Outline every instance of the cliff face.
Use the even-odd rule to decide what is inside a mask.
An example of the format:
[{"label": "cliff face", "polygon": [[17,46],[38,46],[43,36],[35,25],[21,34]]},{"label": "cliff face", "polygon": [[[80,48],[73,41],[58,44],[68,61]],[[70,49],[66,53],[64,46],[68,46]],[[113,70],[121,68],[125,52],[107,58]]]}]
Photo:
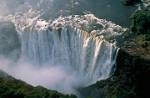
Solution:
[{"label": "cliff face", "polygon": [[82,97],[88,98],[87,97],[95,98],[99,98],[100,95],[101,97],[102,98],[150,98],[149,92],[150,86],[150,77],[149,79],[150,73],[150,60],[147,60],[137,56],[134,56],[122,49],[120,49],[117,59],[117,68],[113,76],[106,80],[100,81],[93,85],[79,90],[81,93]]},{"label": "cliff face", "polygon": [[142,10],[136,11],[132,16],[132,23],[131,27],[128,32],[125,33],[118,39],[117,44],[119,48],[120,46],[120,51],[119,51],[116,63],[117,64],[115,73],[109,78],[106,80],[100,81],[93,85],[86,88],[80,89],[81,95],[86,98],[88,97],[95,98],[99,98],[100,95],[101,97],[102,98],[150,98],[150,77],[150,30],[149,25],[150,27],[150,16],[149,12],[150,12],[147,8]]},{"label": "cliff face", "polygon": [[20,54],[20,43],[17,33],[15,29],[15,25],[14,27],[13,23],[6,21],[4,21],[0,20],[0,57],[4,57],[10,59],[10,58],[14,60],[18,59],[18,58]]},{"label": "cliff face", "polygon": [[126,87],[130,87],[129,88],[130,91],[132,88],[132,92],[134,92],[134,96],[137,98],[150,98],[149,91],[148,89],[150,88],[150,77],[149,79],[150,73],[150,60],[141,58],[142,57],[136,56],[135,56],[128,54],[129,53],[122,50],[121,49],[118,55],[117,64],[118,65],[117,69],[115,73],[115,76],[118,76],[120,79],[119,84],[121,84]]},{"label": "cliff face", "polygon": [[[122,50],[122,47],[119,51],[117,59],[117,68],[113,76],[106,80],[100,81],[93,85],[85,88],[80,89],[81,98],[99,98],[100,95],[101,97],[102,98],[150,98],[149,90],[150,88],[150,77],[149,79],[150,73],[150,61],[149,59],[145,59],[142,57],[141,57],[134,55],[128,51],[124,47]],[[33,87],[21,81],[15,79],[8,75],[3,72],[0,71],[0,98],[8,98],[12,97],[19,98],[36,98],[42,98],[40,97],[47,98],[75,98],[75,96],[66,96],[54,91],[50,91],[42,87]],[[6,91],[7,89],[7,93]]]}]

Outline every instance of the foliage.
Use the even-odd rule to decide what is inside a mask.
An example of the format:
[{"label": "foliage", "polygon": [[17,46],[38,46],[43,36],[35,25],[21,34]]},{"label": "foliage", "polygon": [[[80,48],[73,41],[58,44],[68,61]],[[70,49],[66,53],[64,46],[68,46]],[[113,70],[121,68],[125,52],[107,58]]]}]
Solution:
[{"label": "foliage", "polygon": [[148,10],[141,10],[137,11],[131,16],[132,20],[132,24],[131,28],[132,32],[136,33],[137,34],[150,34],[150,11]]},{"label": "foliage", "polygon": [[142,1],[140,0],[122,0],[122,3],[127,6],[133,5],[137,3],[140,3]]},{"label": "foliage", "polygon": [[1,74],[0,79],[0,98],[76,98],[76,96],[72,95],[65,95],[61,94],[56,91],[52,91],[48,90],[47,89],[40,86],[34,87],[30,85],[26,84],[26,83],[19,80],[17,80],[11,77],[3,77],[1,73],[0,74]]}]

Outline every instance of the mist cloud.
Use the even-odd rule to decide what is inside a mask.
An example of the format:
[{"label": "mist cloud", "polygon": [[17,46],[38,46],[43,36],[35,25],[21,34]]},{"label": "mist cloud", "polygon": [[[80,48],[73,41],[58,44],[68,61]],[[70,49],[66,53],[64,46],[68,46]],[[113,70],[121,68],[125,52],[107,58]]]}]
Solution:
[{"label": "mist cloud", "polygon": [[70,69],[63,67],[65,66],[61,67],[61,65],[43,65],[46,67],[36,67],[36,65],[34,65],[21,61],[17,63],[14,63],[13,61],[3,58],[1,58],[0,63],[0,69],[4,70],[6,72],[17,79],[20,79],[34,86],[36,86],[40,85],[52,90],[56,90],[63,93],[72,93],[77,94],[76,89],[82,86],[83,86],[85,80],[81,78],[83,77],[80,76],[76,74],[78,73],[74,73],[70,71],[68,70]]},{"label": "mist cloud", "polygon": [[26,10],[32,9],[42,11],[45,9],[45,10],[49,8],[50,8],[51,4],[52,6],[52,1],[54,0],[0,0],[0,16],[6,16],[11,14],[12,15],[16,14],[16,13],[25,11]]}]

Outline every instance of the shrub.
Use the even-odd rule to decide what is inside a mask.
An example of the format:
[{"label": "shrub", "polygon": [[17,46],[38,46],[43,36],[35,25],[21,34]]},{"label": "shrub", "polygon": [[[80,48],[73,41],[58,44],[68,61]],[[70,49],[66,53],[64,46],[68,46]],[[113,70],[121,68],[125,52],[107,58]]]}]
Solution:
[{"label": "shrub", "polygon": [[137,11],[131,16],[132,22],[131,28],[132,32],[136,33],[137,34],[150,34],[150,11],[148,10],[140,10],[138,11]]},{"label": "shrub", "polygon": [[17,80],[9,76],[5,77],[7,78],[3,77],[1,78],[0,76],[0,98],[78,98],[74,95],[64,95],[56,91],[49,90],[40,86],[34,87],[30,85],[26,84],[26,83],[19,80]]},{"label": "shrub", "polygon": [[140,3],[142,1],[140,0],[122,0],[122,3],[127,6],[133,5],[137,3]]}]

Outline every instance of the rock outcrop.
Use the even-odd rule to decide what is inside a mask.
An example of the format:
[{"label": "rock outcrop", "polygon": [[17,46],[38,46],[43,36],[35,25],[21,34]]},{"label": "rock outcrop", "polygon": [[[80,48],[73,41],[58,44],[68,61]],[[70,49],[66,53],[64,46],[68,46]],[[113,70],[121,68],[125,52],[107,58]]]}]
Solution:
[{"label": "rock outcrop", "polygon": [[150,86],[150,77],[149,79],[150,73],[150,60],[148,60],[141,58],[141,57],[129,54],[130,53],[123,49],[120,49],[117,59],[117,68],[113,76],[106,80],[100,81],[93,85],[79,90],[81,93],[82,97],[87,98],[87,97],[94,98],[99,98],[100,95],[101,97],[102,98],[150,98],[149,92]]}]

